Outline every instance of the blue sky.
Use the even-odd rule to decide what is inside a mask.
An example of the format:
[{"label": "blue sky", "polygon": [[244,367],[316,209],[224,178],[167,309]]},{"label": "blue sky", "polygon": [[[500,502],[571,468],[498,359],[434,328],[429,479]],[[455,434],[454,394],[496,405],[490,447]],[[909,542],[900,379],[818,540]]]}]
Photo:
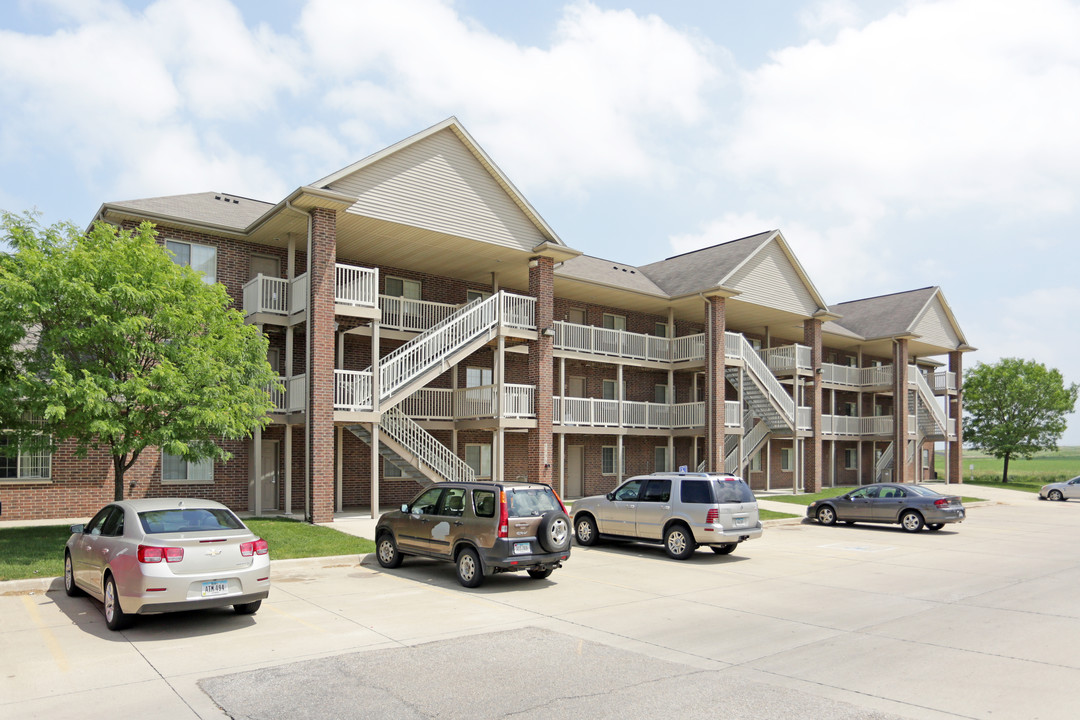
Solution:
[{"label": "blue sky", "polygon": [[[5,3],[0,25],[0,209],[41,211],[46,221],[89,222],[101,202],[214,189],[270,201],[454,114],[568,244],[593,255],[639,264],[771,228],[781,229],[828,303],[940,284],[975,352],[966,364],[1009,356],[1037,359],[1080,383],[1080,243],[1077,239],[1080,183],[1080,3],[1060,0],[849,1],[556,2],[317,0],[29,0]],[[1080,445],[1080,420],[1074,416],[1063,443]]]}]

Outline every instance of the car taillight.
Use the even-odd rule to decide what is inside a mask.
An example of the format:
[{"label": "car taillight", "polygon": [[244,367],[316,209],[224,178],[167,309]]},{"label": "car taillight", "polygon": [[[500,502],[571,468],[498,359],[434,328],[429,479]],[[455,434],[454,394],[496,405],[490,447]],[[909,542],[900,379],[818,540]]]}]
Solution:
[{"label": "car taillight", "polygon": [[508,538],[508,510],[506,500],[505,491],[500,491],[500,499],[499,522],[497,537],[500,538]]},{"label": "car taillight", "polygon": [[240,548],[242,556],[246,557],[250,557],[255,554],[262,555],[266,555],[268,552],[268,543],[263,539],[256,539],[258,540],[241,543]]},{"label": "car taillight", "polygon": [[561,508],[564,513],[568,514],[565,506],[557,492],[556,493],[553,488],[552,491],[556,498]]},{"label": "car taillight", "polygon": [[163,547],[139,545],[137,553],[139,562],[144,563],[158,563],[164,560],[169,563],[179,562],[183,560],[184,554],[184,549],[180,547]]},{"label": "car taillight", "polygon": [[719,516],[718,509],[714,508],[709,509],[707,513],[706,524],[716,524],[719,520]]},{"label": "car taillight", "polygon": [[951,504],[951,500],[948,498],[942,498],[934,501],[934,505],[938,507],[942,507]]}]

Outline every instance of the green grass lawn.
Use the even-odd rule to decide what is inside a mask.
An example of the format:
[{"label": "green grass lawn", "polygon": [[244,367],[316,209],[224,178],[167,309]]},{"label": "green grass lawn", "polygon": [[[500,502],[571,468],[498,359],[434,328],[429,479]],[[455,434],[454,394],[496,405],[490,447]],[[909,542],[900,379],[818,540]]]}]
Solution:
[{"label": "green grass lawn", "polygon": [[794,518],[801,517],[801,515],[780,512],[764,509],[759,509],[759,517],[761,521],[768,520]]},{"label": "green grass lawn", "polygon": [[[1080,446],[1062,446],[1057,451],[1036,453],[1030,460],[1011,458],[1009,469],[1010,481],[1007,486],[1016,489],[1029,489],[1018,486],[1022,483],[1035,486],[1035,490],[1047,483],[1070,479],[1080,475]],[[962,469],[965,483],[971,482],[973,465],[976,485],[982,482],[1000,483],[1004,464],[1002,460],[979,451],[964,449],[962,459]],[[945,454],[937,453],[935,466],[938,476],[943,478],[945,473]]]},{"label": "green grass lawn", "polygon": [[[68,525],[0,528],[0,581],[40,577],[55,577],[63,574],[63,548],[71,532]],[[245,521],[252,531],[268,541],[271,559],[282,559],[341,555],[366,554],[374,551],[374,542],[327,528],[292,520],[275,518],[271,519],[249,519]]]}]

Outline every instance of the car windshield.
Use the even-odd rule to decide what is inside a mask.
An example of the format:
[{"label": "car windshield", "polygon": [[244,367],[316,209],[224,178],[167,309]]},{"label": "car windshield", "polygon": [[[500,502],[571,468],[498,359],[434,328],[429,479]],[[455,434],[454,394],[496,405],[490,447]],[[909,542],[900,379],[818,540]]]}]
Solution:
[{"label": "car windshield", "polygon": [[525,489],[519,488],[507,493],[508,513],[510,517],[538,516],[550,511],[561,509],[553,493],[547,489]]},{"label": "car windshield", "polygon": [[909,493],[926,497],[940,496],[941,494],[931,489],[916,485],[912,485],[905,488]]},{"label": "car windshield", "polygon": [[207,531],[240,530],[246,527],[230,510],[210,508],[175,508],[140,512],[138,516],[144,530],[148,534]]},{"label": "car windshield", "polygon": [[728,480],[717,480],[714,484],[716,494],[717,502],[721,504],[728,503],[742,503],[755,502],[756,498],[747,484],[741,480],[733,479]]}]

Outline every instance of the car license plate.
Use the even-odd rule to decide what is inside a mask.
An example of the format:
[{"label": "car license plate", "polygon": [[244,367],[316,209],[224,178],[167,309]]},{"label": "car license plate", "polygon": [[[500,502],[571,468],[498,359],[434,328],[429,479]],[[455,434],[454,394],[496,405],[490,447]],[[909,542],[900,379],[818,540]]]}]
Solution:
[{"label": "car license plate", "polygon": [[204,597],[222,595],[226,594],[228,586],[227,581],[210,581],[202,583],[202,596]]},{"label": "car license plate", "polygon": [[747,519],[746,517],[735,517],[734,519],[735,523],[734,523],[736,527],[742,527],[746,525]]},{"label": "car license plate", "polygon": [[527,554],[531,553],[531,543],[527,542],[515,542],[513,549],[514,554]]}]

